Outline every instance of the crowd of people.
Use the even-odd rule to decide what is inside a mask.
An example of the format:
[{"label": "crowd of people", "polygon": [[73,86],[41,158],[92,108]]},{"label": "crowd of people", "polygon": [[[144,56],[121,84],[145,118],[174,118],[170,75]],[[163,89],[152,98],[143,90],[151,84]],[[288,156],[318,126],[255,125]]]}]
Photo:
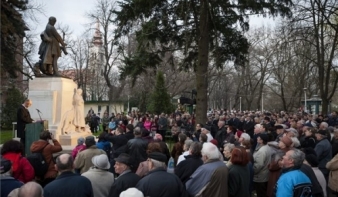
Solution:
[{"label": "crowd of people", "polygon": [[157,115],[146,113],[142,114],[133,112],[126,115],[120,114],[110,116],[105,112],[102,119],[96,119],[102,126],[104,131],[96,138],[92,136],[78,139],[78,144],[70,154],[62,154],[54,159],[53,154],[61,151],[62,147],[49,131],[42,132],[39,140],[32,144],[31,152],[41,152],[48,164],[48,171],[41,177],[36,176],[38,169],[34,168],[24,156],[22,143],[12,140],[5,142],[1,150],[1,183],[1,196],[105,196],[116,197],[120,196],[183,197],[227,197],[249,197],[254,194],[258,197],[281,197],[302,196],[325,197],[331,195],[338,196],[338,122],[337,111],[327,116],[298,113],[293,114],[282,112],[278,113],[240,112],[213,110],[208,113],[208,119],[204,123],[195,122],[194,115],[176,112],[170,115],[162,114]]}]

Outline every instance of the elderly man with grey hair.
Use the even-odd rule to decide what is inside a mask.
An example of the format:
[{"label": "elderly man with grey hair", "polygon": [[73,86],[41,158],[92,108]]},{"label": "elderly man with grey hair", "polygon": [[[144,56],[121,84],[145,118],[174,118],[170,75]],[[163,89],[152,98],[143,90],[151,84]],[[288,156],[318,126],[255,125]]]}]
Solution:
[{"label": "elderly man with grey hair", "polygon": [[302,165],[305,158],[305,154],[301,151],[297,149],[292,149],[287,152],[283,157],[281,162],[282,166],[282,173],[276,184],[276,196],[290,197],[295,196],[312,196],[312,185],[311,181],[303,172],[299,170]]},{"label": "elderly man with grey hair", "polygon": [[186,188],[190,196],[206,196],[221,197],[228,193],[227,189],[228,179],[228,169],[225,165],[224,162],[220,161],[219,156],[219,150],[214,144],[210,143],[204,143],[202,150],[202,159],[204,163],[192,174],[190,178],[186,183]]},{"label": "elderly man with grey hair", "polygon": [[179,156],[176,166],[177,165],[181,162],[184,161],[186,156],[189,155],[189,151],[190,147],[193,142],[192,140],[188,139],[186,140],[185,140],[183,148],[184,152]]},{"label": "elderly man with grey hair", "polygon": [[20,188],[18,193],[18,197],[43,197],[43,189],[38,183],[34,182],[28,182]]},{"label": "elderly man with grey hair", "polygon": [[137,183],[136,188],[143,192],[144,196],[161,197],[186,197],[187,195],[186,191],[181,181],[177,176],[166,171],[166,164],[167,158],[164,154],[157,152],[153,152],[148,155],[148,159],[149,173]]}]

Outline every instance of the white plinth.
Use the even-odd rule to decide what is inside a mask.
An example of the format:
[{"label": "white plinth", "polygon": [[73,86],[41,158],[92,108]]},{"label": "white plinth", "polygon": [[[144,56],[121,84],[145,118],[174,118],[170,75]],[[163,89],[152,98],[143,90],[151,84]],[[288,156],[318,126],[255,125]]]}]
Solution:
[{"label": "white plinth", "polygon": [[32,105],[29,109],[31,116],[34,120],[40,120],[39,114],[38,114],[36,109],[38,109],[42,112],[40,117],[44,120],[48,120],[49,130],[55,135],[56,139],[59,139],[60,132],[58,131],[60,122],[63,114],[73,108],[72,102],[74,91],[77,87],[77,84],[73,80],[65,78],[57,77],[44,77],[42,78],[35,78],[29,82],[29,92],[28,96],[32,101]]}]

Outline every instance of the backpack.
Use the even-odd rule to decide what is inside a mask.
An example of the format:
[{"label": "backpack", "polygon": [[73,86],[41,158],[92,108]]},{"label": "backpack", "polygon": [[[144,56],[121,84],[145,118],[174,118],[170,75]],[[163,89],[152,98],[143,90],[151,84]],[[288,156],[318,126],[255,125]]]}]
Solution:
[{"label": "backpack", "polygon": [[304,184],[299,184],[295,186],[294,185],[293,192],[293,197],[311,197],[312,195],[312,184],[310,183],[302,183]]},{"label": "backpack", "polygon": [[41,151],[30,154],[32,155],[27,156],[27,159],[30,163],[34,169],[36,177],[43,178],[44,176],[47,172],[49,167],[49,163],[47,163],[45,158],[42,153],[44,149],[49,143],[47,143],[41,150]]}]

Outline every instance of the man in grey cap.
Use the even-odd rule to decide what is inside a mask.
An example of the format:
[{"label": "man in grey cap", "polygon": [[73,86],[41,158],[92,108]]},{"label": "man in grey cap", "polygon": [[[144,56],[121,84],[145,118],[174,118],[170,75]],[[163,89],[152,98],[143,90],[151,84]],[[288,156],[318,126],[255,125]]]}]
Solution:
[{"label": "man in grey cap", "polygon": [[131,167],[132,163],[131,159],[129,155],[125,153],[121,153],[116,159],[115,157],[115,166],[114,164],[115,172],[120,175],[119,176],[115,181],[110,189],[109,196],[110,197],[119,197],[121,192],[122,192],[129,188],[135,187],[138,182],[140,179],[140,177],[131,171]]},{"label": "man in grey cap", "polygon": [[114,182],[114,176],[112,173],[108,171],[110,168],[110,164],[108,158],[106,154],[100,154],[102,155],[97,155],[92,158],[93,167],[92,167],[86,172],[82,174],[82,176],[87,177],[91,182],[93,189],[94,196],[108,196],[110,189]]},{"label": "man in grey cap", "polygon": [[93,157],[97,155],[105,154],[107,153],[103,150],[97,148],[96,146],[96,142],[94,136],[87,136],[85,140],[86,150],[79,152],[75,159],[74,164],[75,169],[81,170],[80,171],[81,174],[87,171],[93,166],[92,159]]},{"label": "man in grey cap", "polygon": [[136,188],[143,192],[144,196],[159,197],[184,197],[188,195],[181,181],[177,176],[166,171],[166,166],[165,162],[167,161],[167,157],[163,154],[158,152],[153,152],[148,155],[148,159],[149,173],[145,177],[140,180],[136,186]]}]

